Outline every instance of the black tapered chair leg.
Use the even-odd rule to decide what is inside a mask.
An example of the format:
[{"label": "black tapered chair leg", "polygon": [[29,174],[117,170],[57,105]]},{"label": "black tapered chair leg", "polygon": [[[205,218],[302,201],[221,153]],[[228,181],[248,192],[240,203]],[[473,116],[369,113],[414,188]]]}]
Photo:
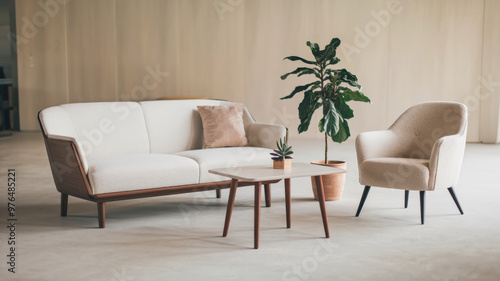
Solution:
[{"label": "black tapered chair leg", "polygon": [[405,200],[404,207],[407,208],[408,206],[409,194],[409,190],[405,190]]},{"label": "black tapered chair leg", "polygon": [[421,224],[424,224],[425,212],[425,191],[420,191],[420,201],[421,217]]},{"label": "black tapered chair leg", "polygon": [[369,186],[365,186],[360,202],[356,213],[356,217],[358,217],[360,213],[365,201],[367,197],[371,187]]},{"label": "black tapered chair leg", "polygon": [[68,194],[62,193],[61,194],[61,216],[67,216],[68,204]]},{"label": "black tapered chair leg", "polygon": [[216,198],[221,198],[221,190],[220,189],[216,189]]},{"label": "black tapered chair leg", "polygon": [[448,190],[453,199],[461,214],[463,215],[464,213],[457,198],[453,189],[453,187],[449,187],[451,188],[448,188]]}]

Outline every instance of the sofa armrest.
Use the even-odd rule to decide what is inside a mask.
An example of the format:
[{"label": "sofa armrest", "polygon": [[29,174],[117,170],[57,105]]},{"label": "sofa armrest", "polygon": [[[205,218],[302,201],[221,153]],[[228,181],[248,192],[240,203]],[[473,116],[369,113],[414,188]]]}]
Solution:
[{"label": "sofa armrest", "polygon": [[76,144],[76,142],[75,138],[67,136],[57,135],[48,134],[47,137],[49,139],[54,139],[68,141],[72,142]]},{"label": "sofa armrest", "polygon": [[76,141],[71,137],[51,135],[47,136],[44,135],[44,138],[48,155],[50,165],[57,190],[62,193],[85,199],[90,199],[92,195],[86,172],[84,169]]},{"label": "sofa armrest", "polygon": [[404,152],[404,148],[401,144],[400,137],[394,132],[390,130],[385,130],[379,131],[364,132],[358,135],[356,139],[356,149],[358,164],[359,165],[364,161],[368,159],[383,157],[401,157]]},{"label": "sofa armrest", "polygon": [[78,156],[82,164],[82,166],[86,174],[88,171],[88,164],[86,158],[86,156],[81,146],[78,141],[74,138],[73,137],[57,135],[53,135],[49,134],[48,136],[47,134],[47,139],[60,140],[70,142],[75,146]]},{"label": "sofa armrest", "polygon": [[281,125],[270,124],[258,123],[257,122],[249,124],[247,134],[248,140],[250,146],[258,147],[262,147],[274,149],[276,145],[276,143],[279,139],[287,136],[287,128]]},{"label": "sofa armrest", "polygon": [[444,136],[437,140],[434,144],[431,154],[429,165],[430,174],[429,179],[429,189],[433,190],[436,188],[447,188],[455,186],[457,184],[462,164],[463,157],[465,149],[465,134],[461,135],[457,134],[457,135]]}]

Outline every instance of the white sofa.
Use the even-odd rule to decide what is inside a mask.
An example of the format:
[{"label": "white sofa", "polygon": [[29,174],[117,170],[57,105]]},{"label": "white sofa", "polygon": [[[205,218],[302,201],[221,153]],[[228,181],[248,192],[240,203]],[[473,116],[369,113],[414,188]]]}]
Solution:
[{"label": "white sofa", "polygon": [[[66,217],[68,195],[96,202],[98,206],[99,220],[99,227],[105,227],[105,202],[127,199],[216,189],[220,198],[220,189],[229,187],[230,179],[208,173],[208,169],[245,165],[273,164],[269,154],[278,139],[286,135],[286,128],[279,125],[257,123],[245,108],[243,114],[243,120],[249,144],[247,147],[230,147],[203,149],[203,130],[201,118],[197,109],[198,105],[229,105],[234,103],[216,100],[173,100],[167,101],[79,103],[50,107],[39,112],[39,118],[56,187],[61,194],[61,215]],[[265,185],[266,194],[269,195],[269,185]]]}]

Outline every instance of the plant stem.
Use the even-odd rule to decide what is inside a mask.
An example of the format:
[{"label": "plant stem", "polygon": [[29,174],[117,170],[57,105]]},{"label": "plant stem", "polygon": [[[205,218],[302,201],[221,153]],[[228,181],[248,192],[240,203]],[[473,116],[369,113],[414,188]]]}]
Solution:
[{"label": "plant stem", "polygon": [[323,101],[325,100],[324,85],[324,69],[322,63],[320,66],[320,84],[321,96]]},{"label": "plant stem", "polygon": [[328,136],[326,130],[325,133],[325,162],[323,163],[328,164],[328,156],[327,158],[328,152]]},{"label": "plant stem", "polygon": [[[327,98],[324,89],[324,69],[322,64],[320,67],[320,79],[321,85],[320,83],[322,99],[323,104],[323,106]],[[327,161],[328,145],[327,140],[328,136],[326,130],[325,131],[325,162],[323,163],[327,164],[328,163]]]}]

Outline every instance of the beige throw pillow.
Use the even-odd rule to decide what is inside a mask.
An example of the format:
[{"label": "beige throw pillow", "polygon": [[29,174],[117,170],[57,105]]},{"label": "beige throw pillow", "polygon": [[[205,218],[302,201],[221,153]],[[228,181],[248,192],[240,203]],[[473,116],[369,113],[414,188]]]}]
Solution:
[{"label": "beige throw pillow", "polygon": [[197,106],[202,120],[204,139],[204,144],[203,148],[210,148],[234,146],[248,146],[248,141],[245,135],[245,131],[243,121],[243,106],[237,106],[231,105],[229,106]]}]

